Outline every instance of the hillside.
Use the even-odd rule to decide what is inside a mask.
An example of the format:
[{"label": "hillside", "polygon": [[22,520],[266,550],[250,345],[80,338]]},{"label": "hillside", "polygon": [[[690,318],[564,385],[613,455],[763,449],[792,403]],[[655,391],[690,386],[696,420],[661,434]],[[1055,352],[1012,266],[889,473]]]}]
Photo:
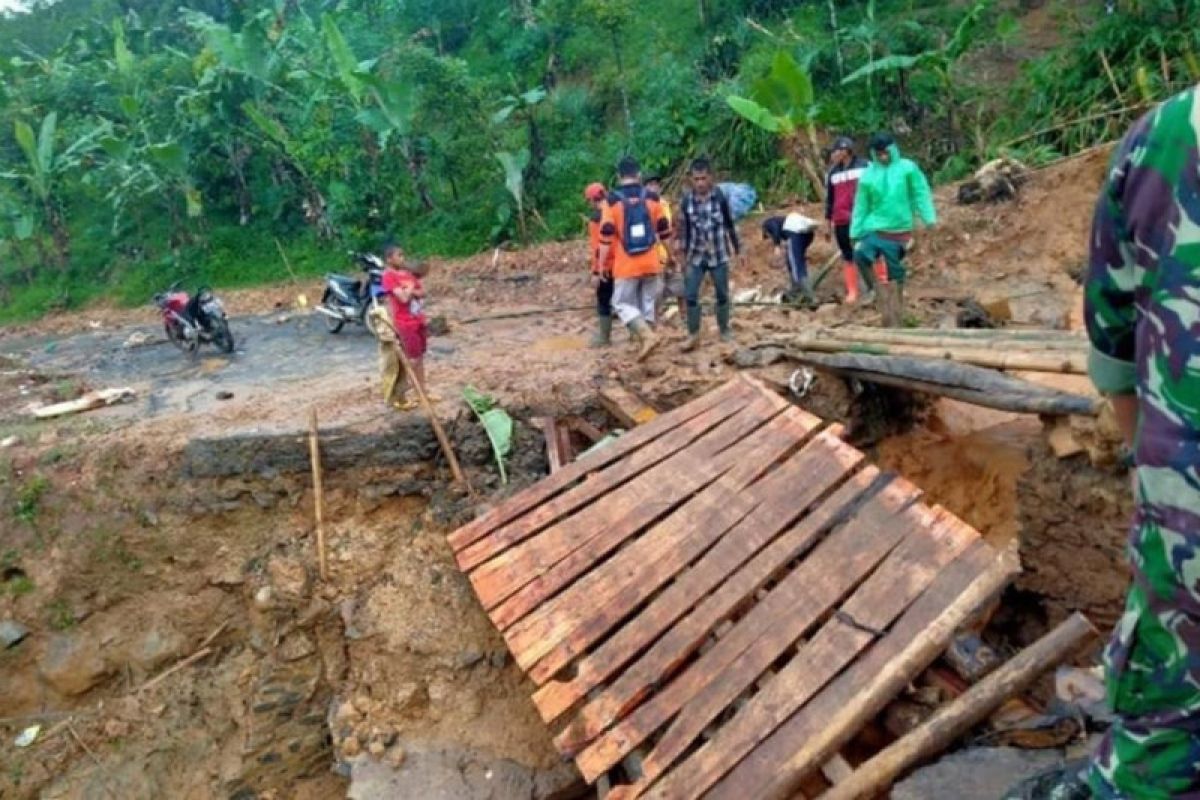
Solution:
[{"label": "hillside", "polygon": [[[214,0],[126,3],[113,0],[33,2],[31,12],[0,17],[0,322],[33,318],[98,300],[136,306],[174,279],[231,288],[342,268],[346,249],[374,249],[394,237],[423,257],[464,255],[492,247],[575,237],[580,229],[582,185],[609,177],[618,155],[635,152],[647,170],[677,176],[692,155],[710,153],[723,176],[752,183],[768,205],[815,197],[823,145],[833,135],[894,129],[905,149],[939,179],[953,179],[1003,150],[1034,164],[1110,139],[1148,102],[1200,77],[1188,21],[1198,11],[1195,0],[1125,4],[1106,15],[1105,3],[882,0],[845,4],[668,0],[643,7],[626,0],[460,0],[450,3],[323,3],[293,0],[266,7]],[[796,135],[777,136],[736,115],[726,100],[746,96]],[[780,94],[775,64],[794,63]]]}]

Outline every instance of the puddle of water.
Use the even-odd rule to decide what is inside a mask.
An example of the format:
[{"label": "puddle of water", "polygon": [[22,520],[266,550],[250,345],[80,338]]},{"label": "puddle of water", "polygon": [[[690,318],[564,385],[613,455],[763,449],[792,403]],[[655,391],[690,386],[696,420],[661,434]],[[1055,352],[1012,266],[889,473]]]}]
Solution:
[{"label": "puddle of water", "polygon": [[561,352],[579,350],[587,348],[589,341],[586,337],[565,335],[546,338],[535,341],[530,348],[538,352]]}]

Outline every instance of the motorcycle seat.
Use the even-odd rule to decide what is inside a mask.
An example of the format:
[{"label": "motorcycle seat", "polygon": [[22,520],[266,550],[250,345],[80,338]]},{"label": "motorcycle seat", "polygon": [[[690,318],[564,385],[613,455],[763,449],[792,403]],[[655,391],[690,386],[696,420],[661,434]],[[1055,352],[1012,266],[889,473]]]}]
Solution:
[{"label": "motorcycle seat", "polygon": [[351,289],[357,292],[358,288],[361,286],[361,282],[357,279],[347,276],[339,274],[330,274],[326,277],[330,281]]}]

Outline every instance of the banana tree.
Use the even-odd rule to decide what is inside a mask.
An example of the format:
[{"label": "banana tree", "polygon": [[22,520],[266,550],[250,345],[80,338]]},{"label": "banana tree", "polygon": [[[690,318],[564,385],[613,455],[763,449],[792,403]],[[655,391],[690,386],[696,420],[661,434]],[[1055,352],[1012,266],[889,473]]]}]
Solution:
[{"label": "banana tree", "polygon": [[818,199],[823,196],[824,186],[816,124],[822,109],[816,99],[812,80],[807,71],[786,51],[778,51],[775,56],[768,74],[753,84],[749,96],[729,95],[726,99],[729,106],[739,115],[754,125],[780,137],[810,182]]},{"label": "banana tree", "polygon": [[505,151],[497,152],[495,156],[503,168],[506,188],[513,199],[517,212],[516,216],[519,234],[522,243],[528,243],[528,236],[525,215],[525,170],[529,163],[530,153],[527,147],[514,153]]},{"label": "banana tree", "polygon": [[70,255],[70,235],[57,187],[63,175],[79,164],[80,157],[93,147],[96,132],[85,135],[60,152],[56,152],[57,113],[52,111],[43,118],[36,136],[31,126],[21,118],[14,121],[14,137],[25,160],[21,168],[0,174],[0,178],[16,182],[36,205],[43,224],[50,234],[54,243],[56,264],[62,269],[66,268]]},{"label": "banana tree", "polygon": [[846,77],[841,83],[848,84],[865,79],[869,81],[878,73],[897,73],[900,77],[902,93],[906,91],[905,87],[908,73],[916,71],[926,71],[934,75],[946,99],[947,122],[951,138],[955,138],[957,131],[956,115],[957,93],[952,69],[972,46],[978,36],[981,18],[989,4],[985,1],[976,3],[958,24],[953,34],[940,46],[912,55],[895,54],[872,60]]}]

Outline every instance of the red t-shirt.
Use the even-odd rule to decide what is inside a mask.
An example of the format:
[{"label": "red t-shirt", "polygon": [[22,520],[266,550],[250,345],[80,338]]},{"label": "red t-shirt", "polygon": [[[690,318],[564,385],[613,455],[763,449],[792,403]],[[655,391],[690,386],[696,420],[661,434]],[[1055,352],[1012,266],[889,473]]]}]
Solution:
[{"label": "red t-shirt", "polygon": [[[425,321],[425,316],[422,310],[424,293],[420,279],[408,271],[387,268],[381,277],[381,287],[387,294],[390,304],[393,321],[397,328],[422,325]],[[406,303],[400,301],[392,292],[399,288],[412,288],[412,299]]]}]

